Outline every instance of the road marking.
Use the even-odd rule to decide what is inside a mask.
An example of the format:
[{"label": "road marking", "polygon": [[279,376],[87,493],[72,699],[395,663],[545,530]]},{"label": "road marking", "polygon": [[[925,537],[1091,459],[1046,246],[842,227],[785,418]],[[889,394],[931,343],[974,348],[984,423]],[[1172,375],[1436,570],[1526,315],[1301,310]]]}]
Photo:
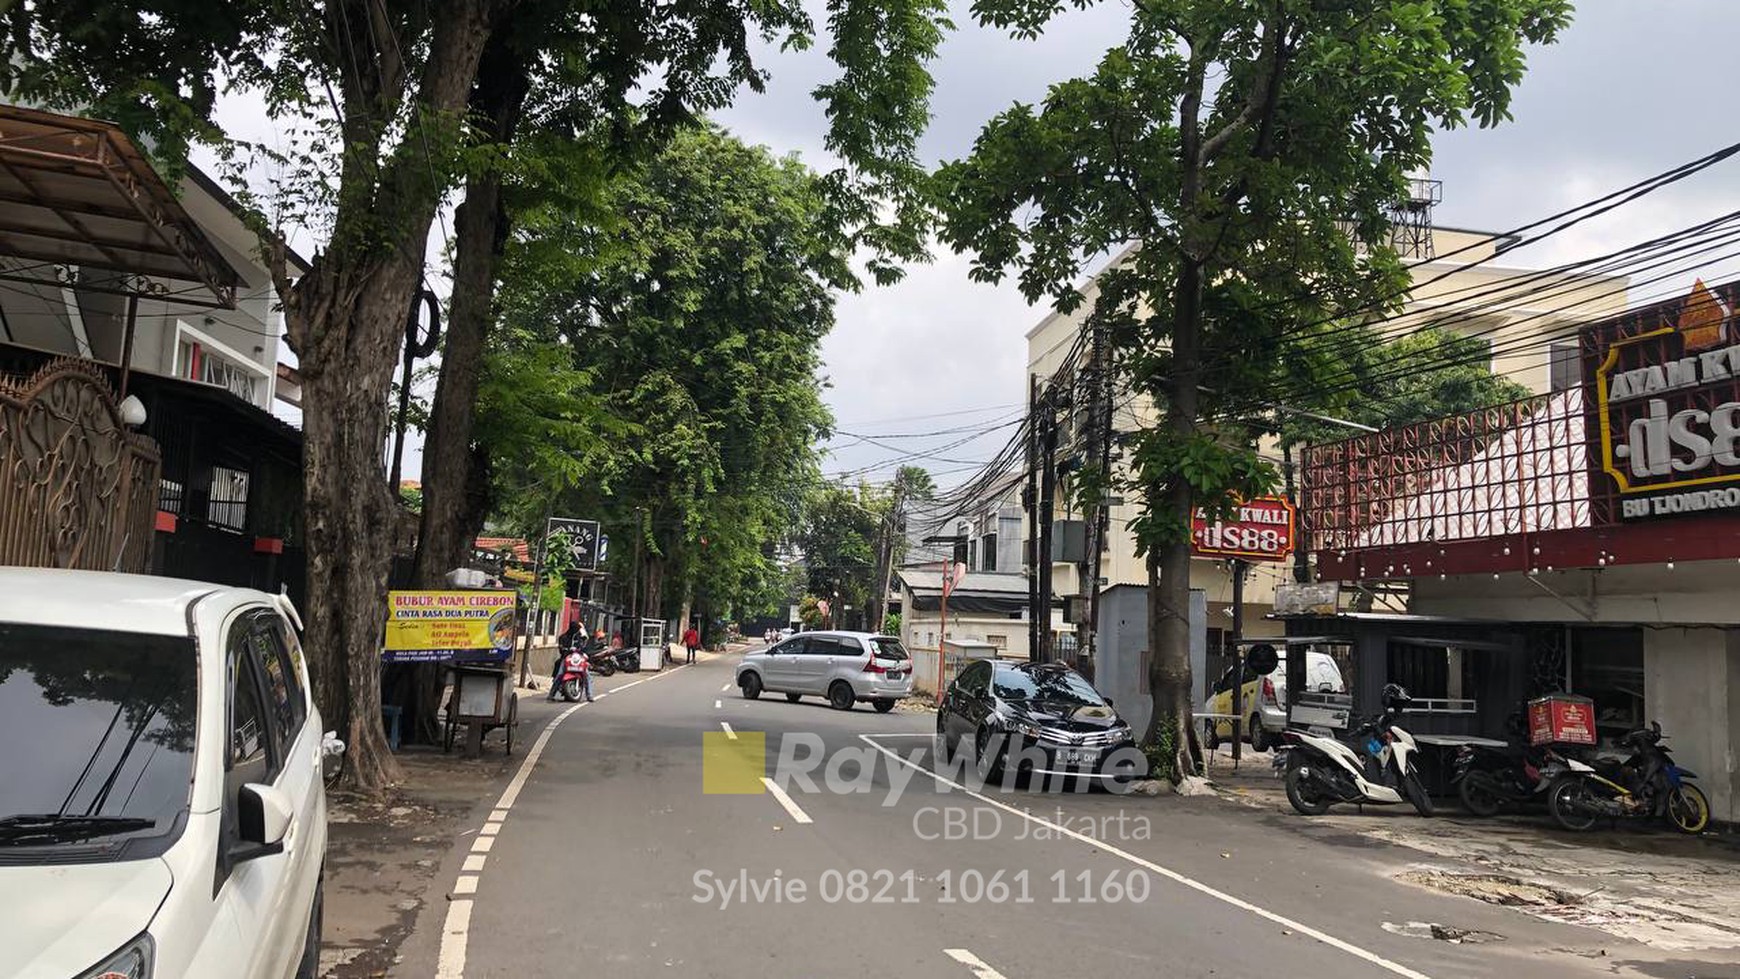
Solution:
[{"label": "road marking", "polygon": [[737,735],[728,722],[721,721],[721,726],[728,739],[733,740],[737,740]]},{"label": "road marking", "polygon": [[720,692],[729,692],[732,688],[732,684],[728,683],[722,686]]},{"label": "road marking", "polygon": [[994,799],[923,767],[878,744],[869,735],[859,734],[861,739],[897,763],[924,773],[940,784],[956,788],[985,803],[1032,823],[1044,826],[1059,835],[1065,836],[1125,860],[1181,885],[1309,937],[1406,979],[1431,979],[1426,975],[1307,925],[1239,898],[1122,849],[1110,843]]},{"label": "road marking", "polygon": [[968,949],[943,949],[944,953],[958,962],[968,967],[978,979],[1007,979],[1004,975],[980,959]]},{"label": "road marking", "polygon": [[813,821],[795,802],[787,793],[770,778],[763,777],[762,781],[768,790],[788,813],[797,824],[809,824]]},{"label": "road marking", "polygon": [[449,903],[441,940],[436,973],[437,979],[462,979],[467,949],[468,933],[473,901],[468,899],[453,901]]},{"label": "road marking", "polygon": [[[501,823],[516,804],[518,796],[554,733],[564,720],[589,703],[574,703],[550,720],[542,730],[507,787],[493,808],[480,836],[473,843],[462,870],[465,875],[475,875],[483,869],[487,853],[493,848]],[[436,979],[463,979],[466,962],[469,929],[473,899],[457,899],[449,902],[438,951]],[[605,693],[619,693],[632,687],[680,672],[686,664],[619,686]],[[479,879],[475,876],[461,876],[456,881],[454,893],[474,893]]]},{"label": "road marking", "polygon": [[722,709],[722,700],[716,698],[715,703],[715,709]]}]

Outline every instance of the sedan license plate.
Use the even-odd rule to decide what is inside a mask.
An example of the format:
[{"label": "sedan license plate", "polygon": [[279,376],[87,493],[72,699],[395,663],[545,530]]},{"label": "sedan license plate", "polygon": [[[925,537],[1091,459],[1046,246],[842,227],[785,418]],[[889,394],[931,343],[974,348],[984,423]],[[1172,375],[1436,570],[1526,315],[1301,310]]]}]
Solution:
[{"label": "sedan license plate", "polygon": [[1068,766],[1090,766],[1097,760],[1098,752],[1088,749],[1057,749],[1056,756],[1058,763]]}]

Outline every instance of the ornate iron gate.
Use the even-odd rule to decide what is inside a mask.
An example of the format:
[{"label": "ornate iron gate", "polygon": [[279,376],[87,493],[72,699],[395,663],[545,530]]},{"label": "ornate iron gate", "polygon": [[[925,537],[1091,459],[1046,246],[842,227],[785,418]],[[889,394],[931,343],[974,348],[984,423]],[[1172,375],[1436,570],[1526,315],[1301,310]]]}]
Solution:
[{"label": "ornate iron gate", "polygon": [[71,359],[51,362],[24,381],[0,377],[0,564],[146,572],[157,506],[160,455],[152,439],[126,430],[109,384],[93,366]]}]

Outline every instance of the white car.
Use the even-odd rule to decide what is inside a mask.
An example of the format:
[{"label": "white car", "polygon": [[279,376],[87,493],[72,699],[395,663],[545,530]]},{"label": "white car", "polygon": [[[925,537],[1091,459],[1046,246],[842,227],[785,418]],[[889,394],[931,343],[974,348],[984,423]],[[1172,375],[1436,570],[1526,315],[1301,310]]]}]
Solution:
[{"label": "white car", "polygon": [[145,576],[0,567],[0,794],[0,976],[16,979],[285,979],[316,976],[321,916],[321,877],[327,832],[322,760],[338,743],[323,736],[288,600],[252,590]]}]

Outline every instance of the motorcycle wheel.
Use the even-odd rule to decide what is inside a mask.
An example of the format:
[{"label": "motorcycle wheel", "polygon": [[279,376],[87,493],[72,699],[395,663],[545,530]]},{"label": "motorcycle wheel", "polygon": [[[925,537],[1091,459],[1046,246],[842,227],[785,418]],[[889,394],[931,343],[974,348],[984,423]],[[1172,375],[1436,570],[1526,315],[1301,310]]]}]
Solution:
[{"label": "motorcycle wheel", "polygon": [[1665,814],[1671,825],[1682,833],[1693,835],[1702,833],[1708,825],[1710,811],[1708,801],[1701,789],[1692,785],[1683,784],[1670,792],[1666,801]]},{"label": "motorcycle wheel", "polygon": [[1593,828],[1598,818],[1589,795],[1588,787],[1584,780],[1574,778],[1562,780],[1548,790],[1548,809],[1554,820],[1564,829],[1574,832],[1584,832]]},{"label": "motorcycle wheel", "polygon": [[581,694],[581,682],[577,679],[570,679],[563,683],[561,691],[564,700],[571,702],[580,700]]},{"label": "motorcycle wheel", "polygon": [[1503,798],[1494,790],[1489,778],[1484,772],[1468,772],[1460,782],[1458,788],[1459,798],[1464,809],[1474,816],[1488,818],[1496,815],[1502,810]]},{"label": "motorcycle wheel", "polygon": [[1433,816],[1433,806],[1430,798],[1416,772],[1410,772],[1404,776],[1402,784],[1403,794],[1421,817],[1429,817]]},{"label": "motorcycle wheel", "polygon": [[1333,802],[1318,795],[1312,779],[1302,765],[1288,769],[1285,778],[1286,794],[1291,805],[1302,815],[1311,816],[1323,815],[1330,807]]},{"label": "motorcycle wheel", "polygon": [[598,661],[596,667],[600,676],[607,677],[612,676],[616,670],[615,665],[607,658],[603,658]]}]

